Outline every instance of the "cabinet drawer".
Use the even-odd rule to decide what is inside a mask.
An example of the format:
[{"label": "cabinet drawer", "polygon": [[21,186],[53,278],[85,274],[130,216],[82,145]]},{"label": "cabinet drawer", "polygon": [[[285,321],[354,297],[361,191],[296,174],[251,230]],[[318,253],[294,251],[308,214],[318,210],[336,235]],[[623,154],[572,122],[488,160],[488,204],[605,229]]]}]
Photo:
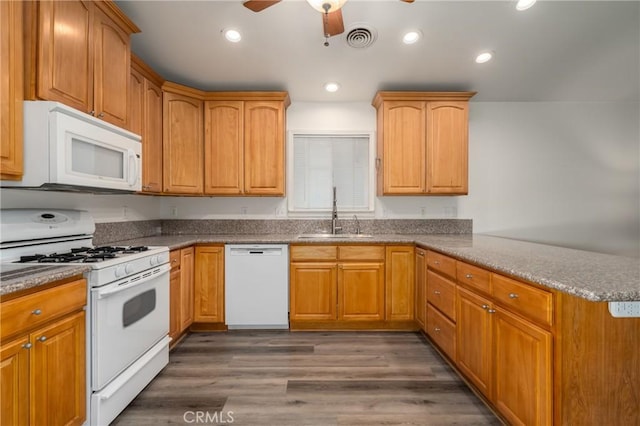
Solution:
[{"label": "cabinet drawer", "polygon": [[170,264],[172,268],[179,268],[181,263],[181,251],[179,250],[172,250],[170,253]]},{"label": "cabinet drawer", "polygon": [[86,303],[87,290],[85,279],[75,281],[54,287],[2,303],[0,309],[0,322],[2,326],[0,335],[2,339],[16,333],[25,331],[62,315],[81,309]]},{"label": "cabinet drawer", "polygon": [[381,245],[379,246],[338,246],[338,260],[385,260],[385,247]]},{"label": "cabinet drawer", "polygon": [[455,361],[456,346],[456,326],[431,305],[427,303],[427,333],[444,353],[451,359]]},{"label": "cabinet drawer", "polygon": [[455,322],[456,318],[455,314],[456,298],[455,283],[434,272],[429,270],[427,273],[427,301],[437,308],[450,319]]},{"label": "cabinet drawer", "polygon": [[553,321],[553,297],[551,293],[497,274],[492,274],[492,295],[495,301],[517,313],[519,313],[543,325],[551,325]]},{"label": "cabinet drawer", "polygon": [[457,281],[459,283],[478,290],[486,294],[490,294],[490,272],[485,270],[462,262],[457,262]]},{"label": "cabinet drawer", "polygon": [[427,266],[432,269],[441,272],[446,275],[450,276],[452,278],[456,278],[456,260],[447,256],[431,251],[427,251]]},{"label": "cabinet drawer", "polygon": [[333,245],[329,246],[315,245],[309,245],[307,246],[290,246],[290,260],[293,261],[322,260],[337,260],[337,246]]}]

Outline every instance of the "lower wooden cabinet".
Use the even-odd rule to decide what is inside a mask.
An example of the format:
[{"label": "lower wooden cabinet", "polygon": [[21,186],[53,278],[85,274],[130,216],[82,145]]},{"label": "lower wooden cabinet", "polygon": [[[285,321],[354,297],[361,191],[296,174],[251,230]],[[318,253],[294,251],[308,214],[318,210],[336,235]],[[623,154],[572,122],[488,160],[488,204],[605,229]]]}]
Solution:
[{"label": "lower wooden cabinet", "polygon": [[195,274],[194,323],[224,325],[225,320],[224,311],[224,245],[200,245],[195,247]]},{"label": "lower wooden cabinet", "polygon": [[[3,327],[1,333],[2,343],[0,347],[0,372],[2,379],[0,398],[0,425],[81,425],[86,417],[86,358],[85,313],[82,309],[86,302],[86,282],[82,279],[3,302],[1,306]],[[32,314],[38,309],[39,314]]]},{"label": "lower wooden cabinet", "polygon": [[414,302],[415,293],[414,262],[415,251],[413,246],[387,246],[385,258],[385,319],[390,320],[401,320],[410,321],[414,320],[415,311]]},{"label": "lower wooden cabinet", "polygon": [[337,320],[337,263],[310,262],[292,263],[290,267],[290,320],[304,321],[333,320]]},{"label": "lower wooden cabinet", "polygon": [[182,248],[180,252],[181,259],[180,274],[181,287],[180,308],[180,329],[183,331],[187,329],[193,322],[194,316],[194,293],[195,263],[195,248],[193,247]]},{"label": "lower wooden cabinet", "polygon": [[414,309],[415,313],[415,319],[420,328],[426,332],[426,309],[427,305],[426,296],[426,250],[419,248],[415,248],[415,305]]},{"label": "lower wooden cabinet", "polygon": [[379,321],[384,319],[384,305],[385,299],[384,291],[385,285],[384,262],[372,262],[370,263],[339,263],[338,268],[338,319],[348,321]]}]

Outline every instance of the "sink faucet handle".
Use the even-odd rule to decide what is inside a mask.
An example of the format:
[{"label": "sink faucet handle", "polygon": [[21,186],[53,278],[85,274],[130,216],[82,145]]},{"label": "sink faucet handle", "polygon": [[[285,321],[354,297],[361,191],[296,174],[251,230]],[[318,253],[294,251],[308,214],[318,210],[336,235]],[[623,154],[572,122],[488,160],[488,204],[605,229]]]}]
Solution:
[{"label": "sink faucet handle", "polygon": [[353,216],[356,223],[356,234],[360,234],[361,233],[360,224],[358,218],[356,214],[353,215]]}]

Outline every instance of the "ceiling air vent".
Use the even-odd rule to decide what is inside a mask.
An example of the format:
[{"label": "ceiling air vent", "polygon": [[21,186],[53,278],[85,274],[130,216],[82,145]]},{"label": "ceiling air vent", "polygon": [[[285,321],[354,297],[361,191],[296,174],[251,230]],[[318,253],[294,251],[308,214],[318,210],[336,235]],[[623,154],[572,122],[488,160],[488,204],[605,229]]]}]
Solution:
[{"label": "ceiling air vent", "polygon": [[355,48],[366,48],[372,45],[376,41],[377,35],[376,30],[371,27],[362,24],[358,24],[358,25],[349,30],[346,36],[346,41],[349,46]]}]

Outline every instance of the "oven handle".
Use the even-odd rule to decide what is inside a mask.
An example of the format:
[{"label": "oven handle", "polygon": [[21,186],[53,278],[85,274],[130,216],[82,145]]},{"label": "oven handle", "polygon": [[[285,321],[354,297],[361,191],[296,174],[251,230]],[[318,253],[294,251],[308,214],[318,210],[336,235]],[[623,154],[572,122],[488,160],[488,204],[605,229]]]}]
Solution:
[{"label": "oven handle", "polygon": [[134,186],[138,179],[138,167],[137,156],[133,150],[129,149],[127,152],[128,156],[129,169],[128,170],[129,175],[128,176],[128,182],[129,186]]},{"label": "oven handle", "polygon": [[[153,279],[156,279],[164,275],[168,274],[171,268],[169,263],[160,266],[152,273],[146,277],[127,285],[135,276],[130,277],[122,280],[120,284],[116,283],[111,284],[104,289],[98,289],[97,294],[98,300],[120,292],[125,291],[143,284]],[[143,272],[137,275],[143,275],[147,272]]]}]

